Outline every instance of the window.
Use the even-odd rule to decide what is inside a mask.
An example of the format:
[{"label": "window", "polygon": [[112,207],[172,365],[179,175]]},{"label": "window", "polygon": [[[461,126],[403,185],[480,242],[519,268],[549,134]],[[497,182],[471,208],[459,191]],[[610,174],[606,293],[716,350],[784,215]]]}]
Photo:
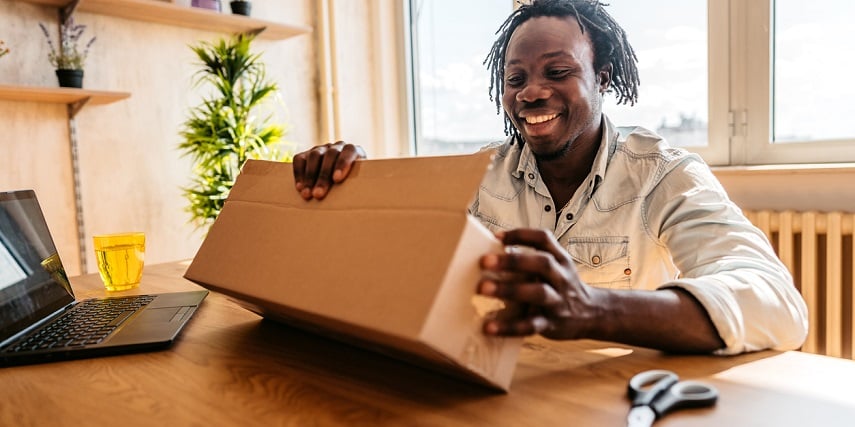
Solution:
[{"label": "window", "polygon": [[727,35],[727,1],[715,1],[708,4],[707,0],[656,0],[655,7],[630,0],[611,0],[607,9],[626,32],[638,58],[638,67],[640,76],[639,99],[637,105],[616,105],[613,98],[606,97],[603,110],[617,126],[641,126],[654,131],[666,138],[671,145],[685,148],[700,153],[709,164],[729,164],[728,58],[726,53]]},{"label": "window", "polygon": [[487,143],[504,139],[503,115],[497,114],[495,104],[489,98],[490,75],[483,63],[496,36],[496,31],[512,9],[512,0],[410,0],[411,37],[413,41],[414,97],[417,101],[413,109],[415,115],[416,155],[431,155],[474,152]]},{"label": "window", "polygon": [[855,56],[841,53],[851,50],[852,30],[849,26],[855,15],[855,3],[849,0],[828,0],[821,8],[817,3],[791,0],[776,0],[772,16],[772,62],[772,141],[779,143],[849,139],[855,134],[850,126],[851,116],[851,103],[855,96],[855,86],[848,84],[823,84],[824,79],[835,74],[833,70],[855,70]]},{"label": "window", "polygon": [[[673,144],[700,153],[710,165],[749,165],[754,164],[855,162],[855,130],[848,125],[850,100],[855,99],[855,86],[843,84],[837,75],[855,67],[855,57],[840,53],[848,51],[850,19],[855,15],[855,3],[845,0],[818,0],[806,3],[796,0],[659,0],[653,2],[611,0],[607,9],[627,32],[638,57],[641,82],[639,100],[635,106],[618,106],[609,94],[603,109],[616,125],[641,125],[662,134]],[[471,152],[483,144],[503,138],[503,121],[488,98],[489,74],[482,62],[495,38],[495,32],[513,7],[496,7],[497,0],[457,2],[450,0],[410,0],[412,13],[413,72],[417,154]]]},{"label": "window", "polygon": [[[744,144],[744,150],[734,153],[734,162],[747,164],[845,162],[855,161],[855,130],[848,126],[851,100],[855,94],[855,88],[838,82],[836,76],[855,65],[855,58],[841,53],[849,51],[851,18],[855,15],[855,5],[845,0],[817,0],[810,2],[790,0],[732,0],[734,10],[747,16],[745,29],[733,37],[745,45],[743,66],[735,68],[734,86],[746,88],[744,103],[734,95],[732,111],[743,117],[744,131],[735,133],[734,144]],[[825,82],[829,76],[833,82]]]},{"label": "window", "polygon": [[639,100],[635,106],[616,105],[614,97],[607,96],[604,103],[604,111],[616,125],[639,125],[655,131],[668,139],[672,145],[684,147],[705,147],[708,140],[708,40],[706,0],[659,0],[655,7],[639,7],[638,0],[611,0],[607,9],[626,32],[639,60],[638,65],[640,77]]}]

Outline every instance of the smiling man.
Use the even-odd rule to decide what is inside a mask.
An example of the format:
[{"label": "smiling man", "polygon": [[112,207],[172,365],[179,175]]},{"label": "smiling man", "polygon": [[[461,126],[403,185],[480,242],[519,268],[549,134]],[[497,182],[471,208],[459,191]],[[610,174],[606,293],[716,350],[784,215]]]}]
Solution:
[{"label": "smiling man", "polygon": [[[801,345],[807,332],[806,307],[788,272],[776,256],[764,235],[748,222],[698,156],[668,146],[662,138],[640,127],[615,127],[601,111],[604,95],[616,91],[619,103],[636,103],[638,81],[635,55],[623,30],[596,0],[537,0],[514,11],[500,28],[499,37],[485,62],[492,72],[491,94],[505,114],[506,141],[484,148],[495,152],[494,164],[485,177],[470,211],[511,249],[502,254],[485,254],[481,259],[482,277],[476,288],[478,293],[503,299],[505,308],[483,324],[485,334],[516,336],[539,334],[555,339],[598,339],[679,352],[732,354],[769,348],[794,349]],[[344,181],[354,161],[365,156],[360,147],[340,142],[317,147],[294,157],[296,188],[305,199],[323,199],[333,183]]]},{"label": "smiling man", "polygon": [[[525,142],[537,161],[537,166],[557,207],[563,207],[589,172],[602,136],[602,95],[610,88],[612,69],[610,62],[595,68],[593,45],[575,18],[543,16],[523,21],[514,29],[507,26],[504,40],[509,36],[506,47],[499,43],[490,54],[498,81],[503,82],[503,91],[497,90],[497,98],[501,98],[506,114],[518,139]],[[504,65],[499,63],[504,53]]]}]

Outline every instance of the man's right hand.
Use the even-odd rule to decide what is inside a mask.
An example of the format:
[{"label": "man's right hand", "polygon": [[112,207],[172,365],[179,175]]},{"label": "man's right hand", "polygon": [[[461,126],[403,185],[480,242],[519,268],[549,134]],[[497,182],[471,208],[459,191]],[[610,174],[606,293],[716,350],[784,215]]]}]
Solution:
[{"label": "man's right hand", "polygon": [[358,159],[365,159],[366,155],[362,147],[339,141],[314,147],[308,150],[295,155],[293,161],[293,167],[296,189],[305,200],[317,199],[321,200],[326,196],[332,185],[343,182],[349,174],[353,164]]}]

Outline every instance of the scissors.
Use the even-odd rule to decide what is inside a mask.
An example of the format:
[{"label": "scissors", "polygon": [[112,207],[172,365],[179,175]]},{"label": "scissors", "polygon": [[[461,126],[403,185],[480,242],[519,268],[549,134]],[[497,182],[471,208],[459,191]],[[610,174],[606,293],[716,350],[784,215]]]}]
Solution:
[{"label": "scissors", "polygon": [[714,405],[718,397],[718,391],[713,386],[695,381],[679,381],[679,377],[673,372],[665,370],[648,370],[635,375],[630,379],[628,387],[628,394],[633,404],[627,419],[627,427],[651,427],[654,421],[673,409],[710,406]]}]

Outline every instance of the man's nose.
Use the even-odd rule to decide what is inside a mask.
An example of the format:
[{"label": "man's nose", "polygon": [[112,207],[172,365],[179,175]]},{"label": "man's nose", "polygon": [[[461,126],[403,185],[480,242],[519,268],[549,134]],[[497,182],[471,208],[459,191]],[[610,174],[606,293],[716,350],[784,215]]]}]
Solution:
[{"label": "man's nose", "polygon": [[525,85],[516,95],[516,100],[520,102],[532,102],[538,100],[550,98],[552,91],[548,86],[536,81],[528,81]]}]

